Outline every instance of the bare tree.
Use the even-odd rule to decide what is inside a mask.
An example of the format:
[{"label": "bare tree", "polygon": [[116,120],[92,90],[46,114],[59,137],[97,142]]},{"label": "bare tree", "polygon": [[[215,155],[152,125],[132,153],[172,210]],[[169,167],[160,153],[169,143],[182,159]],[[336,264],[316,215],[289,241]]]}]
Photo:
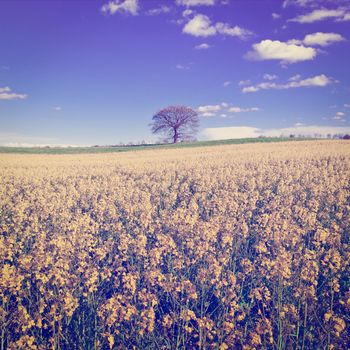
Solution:
[{"label": "bare tree", "polygon": [[150,124],[152,132],[156,134],[160,133],[165,135],[165,142],[171,142],[176,143],[180,141],[184,141],[193,139],[197,131],[199,124],[198,114],[192,109],[188,107],[184,106],[169,106],[157,112],[152,118],[153,122]]}]

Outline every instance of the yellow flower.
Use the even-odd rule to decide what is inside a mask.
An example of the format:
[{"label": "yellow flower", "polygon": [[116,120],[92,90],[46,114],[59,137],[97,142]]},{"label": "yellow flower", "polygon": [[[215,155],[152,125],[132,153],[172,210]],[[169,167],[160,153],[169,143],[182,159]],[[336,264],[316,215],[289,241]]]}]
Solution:
[{"label": "yellow flower", "polygon": [[108,338],[109,348],[112,349],[114,345],[115,341],[113,335],[109,335]]}]

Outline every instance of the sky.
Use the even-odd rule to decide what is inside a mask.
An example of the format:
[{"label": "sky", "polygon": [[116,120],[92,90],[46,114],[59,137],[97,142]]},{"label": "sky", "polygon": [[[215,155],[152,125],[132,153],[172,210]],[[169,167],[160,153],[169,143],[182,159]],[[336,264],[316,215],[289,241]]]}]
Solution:
[{"label": "sky", "polygon": [[170,105],[185,105],[194,109],[199,113],[200,125],[198,140],[264,136],[350,133],[350,0],[109,0],[0,0],[0,145],[105,145],[143,141],[154,142],[159,138],[151,134],[149,125],[156,111]]}]

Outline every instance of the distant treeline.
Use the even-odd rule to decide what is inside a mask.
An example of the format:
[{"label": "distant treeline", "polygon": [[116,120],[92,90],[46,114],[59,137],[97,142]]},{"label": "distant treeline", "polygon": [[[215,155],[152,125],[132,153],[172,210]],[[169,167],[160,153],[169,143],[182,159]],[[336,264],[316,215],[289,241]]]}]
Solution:
[{"label": "distant treeline", "polygon": [[[258,136],[258,139],[266,139],[275,141],[276,139],[280,139],[284,140],[289,138],[308,139],[341,139],[350,140],[350,134],[344,134],[340,133],[336,134],[329,134],[325,135],[323,134],[315,133],[312,135],[293,134],[285,135],[281,135],[277,137],[271,137],[262,135]],[[120,142],[119,144],[105,145],[96,145],[90,146],[95,148],[100,147],[118,147],[141,146],[153,146],[158,145],[163,146],[169,145],[169,143],[162,143],[160,142],[154,143],[143,141],[132,142],[132,141],[126,143]],[[224,142],[229,140],[225,140],[203,141],[191,140],[190,142],[186,141],[180,142],[179,143],[192,143],[213,142]],[[236,141],[249,139],[254,141],[254,138],[244,138],[240,139],[231,139],[228,141],[238,140]]]}]

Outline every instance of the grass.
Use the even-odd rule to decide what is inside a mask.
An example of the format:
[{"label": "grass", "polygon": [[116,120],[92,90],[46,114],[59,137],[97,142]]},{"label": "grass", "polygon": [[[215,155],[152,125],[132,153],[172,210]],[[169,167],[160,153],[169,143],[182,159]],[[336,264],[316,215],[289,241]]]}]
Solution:
[{"label": "grass", "polygon": [[8,147],[0,146],[0,153],[9,153],[32,154],[72,154],[95,153],[106,153],[125,152],[138,150],[155,149],[188,148],[208,146],[237,144],[254,143],[264,143],[277,142],[294,141],[311,140],[307,138],[270,137],[266,138],[247,138],[223,140],[207,141],[199,141],[187,143],[169,144],[136,145],[120,146],[77,147]]}]

